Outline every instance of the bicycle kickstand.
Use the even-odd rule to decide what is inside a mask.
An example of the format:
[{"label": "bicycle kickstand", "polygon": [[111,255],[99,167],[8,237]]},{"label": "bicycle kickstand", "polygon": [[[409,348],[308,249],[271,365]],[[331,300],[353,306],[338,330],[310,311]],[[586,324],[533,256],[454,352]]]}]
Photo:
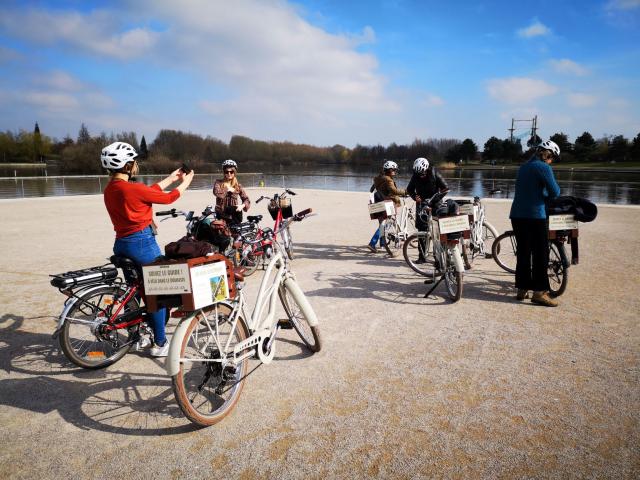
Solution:
[{"label": "bicycle kickstand", "polygon": [[[444,279],[444,275],[441,275],[439,279],[433,286],[424,296],[423,298],[428,298],[431,294],[438,286]],[[427,284],[431,283],[434,280],[425,280],[424,283]]]}]

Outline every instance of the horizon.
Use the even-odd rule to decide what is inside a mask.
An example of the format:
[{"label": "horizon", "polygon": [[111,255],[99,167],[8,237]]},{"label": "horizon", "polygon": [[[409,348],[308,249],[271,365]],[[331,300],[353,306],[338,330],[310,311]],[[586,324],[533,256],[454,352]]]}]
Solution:
[{"label": "horizon", "polygon": [[[512,119],[537,119],[542,139],[563,131],[571,141],[586,131],[597,139],[607,135],[623,135],[631,141],[640,131],[640,0],[614,0],[556,3],[545,0],[518,8],[505,1],[444,5],[439,2],[390,1],[368,2],[245,0],[229,4],[193,0],[177,4],[167,1],[7,1],[0,8],[0,131],[32,130],[36,121],[44,135],[60,139],[75,136],[83,122],[92,134],[132,131],[151,142],[162,128],[218,138],[228,144],[233,134],[268,142],[288,142],[325,147],[339,144],[351,149],[358,145],[409,145],[414,139],[471,138],[480,150],[490,137],[508,138]],[[526,142],[525,126],[513,133]]]}]

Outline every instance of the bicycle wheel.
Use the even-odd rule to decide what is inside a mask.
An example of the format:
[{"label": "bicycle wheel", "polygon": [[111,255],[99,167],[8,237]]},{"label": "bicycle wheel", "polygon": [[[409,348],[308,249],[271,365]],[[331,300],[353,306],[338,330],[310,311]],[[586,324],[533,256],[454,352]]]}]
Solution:
[{"label": "bicycle wheel", "polygon": [[283,246],[288,257],[291,261],[294,258],[292,240],[291,233],[288,225],[282,232],[282,236]]},{"label": "bicycle wheel", "polygon": [[[59,344],[66,358],[76,365],[86,369],[98,369],[106,367],[118,361],[128,352],[132,345],[131,339],[137,332],[139,325],[124,329],[108,331],[104,328],[115,304],[115,298],[123,293],[122,287],[106,285],[79,295],[78,299],[67,313],[67,318],[59,335]],[[138,298],[132,298],[122,310],[123,314],[140,308]]]},{"label": "bicycle wheel", "polygon": [[561,243],[559,246],[556,242],[550,241],[549,246],[549,256],[548,273],[550,288],[550,296],[557,297],[563,294],[567,288],[568,278],[568,271],[563,260],[564,247]]},{"label": "bicycle wheel", "polygon": [[394,257],[398,251],[402,248],[402,243],[400,239],[400,230],[395,217],[390,217],[383,221],[381,226],[384,240],[384,247],[388,254]]},{"label": "bicycle wheel", "polygon": [[233,365],[233,347],[248,337],[244,322],[240,318],[232,324],[229,320],[231,309],[225,306],[218,306],[207,311],[198,313],[191,321],[181,341],[180,354],[180,368],[177,374],[172,377],[172,386],[177,403],[185,416],[192,422],[201,426],[210,426],[222,420],[233,410],[239,398],[247,374],[248,357]]},{"label": "bicycle wheel", "polygon": [[294,328],[306,346],[313,352],[320,352],[322,344],[318,325],[312,326],[310,320],[311,318],[313,323],[317,323],[315,314],[305,295],[295,281],[291,278],[285,280],[279,289],[278,292],[282,305],[288,317]]},{"label": "bicycle wheel", "polygon": [[482,237],[483,241],[478,252],[473,252],[477,255],[483,256],[486,258],[491,258],[492,254],[492,246],[495,240],[498,236],[497,230],[488,221],[483,221],[482,228]]},{"label": "bicycle wheel", "polygon": [[[244,276],[246,277],[251,275],[256,271],[264,257],[261,253],[259,256],[256,252],[263,253],[259,251],[263,248],[259,245],[244,244],[235,252],[234,259],[234,264],[245,269]],[[249,241],[255,241],[255,235],[246,235],[245,238]]]},{"label": "bicycle wheel", "polygon": [[517,259],[516,255],[517,251],[516,237],[513,231],[507,231],[496,238],[492,246],[492,256],[495,261],[501,268],[510,273],[515,274],[516,264]]},{"label": "bicycle wheel", "polygon": [[403,245],[403,256],[407,264],[412,270],[421,275],[430,277],[433,276],[434,266],[433,256],[430,255],[431,245],[431,235],[427,232],[420,232],[422,233],[410,235]]},{"label": "bicycle wheel", "polygon": [[463,273],[456,270],[452,256],[453,254],[450,248],[447,248],[445,252],[444,247],[441,256],[441,266],[447,291],[452,301],[455,302],[461,298],[463,287]]}]

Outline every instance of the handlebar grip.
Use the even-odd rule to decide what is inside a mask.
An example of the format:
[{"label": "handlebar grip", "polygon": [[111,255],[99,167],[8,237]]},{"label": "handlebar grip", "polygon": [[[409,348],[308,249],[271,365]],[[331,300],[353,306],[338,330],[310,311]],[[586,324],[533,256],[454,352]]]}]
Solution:
[{"label": "handlebar grip", "polygon": [[176,211],[176,209],[175,208],[168,211],[162,211],[156,212],[156,216],[161,216],[174,215]]},{"label": "handlebar grip", "polygon": [[294,219],[297,221],[299,221],[303,219],[303,218],[313,212],[311,208],[308,208],[295,214]]},{"label": "handlebar grip", "polygon": [[285,189],[285,193],[286,192],[291,195],[295,195],[293,196],[297,195],[296,193],[289,189]]}]

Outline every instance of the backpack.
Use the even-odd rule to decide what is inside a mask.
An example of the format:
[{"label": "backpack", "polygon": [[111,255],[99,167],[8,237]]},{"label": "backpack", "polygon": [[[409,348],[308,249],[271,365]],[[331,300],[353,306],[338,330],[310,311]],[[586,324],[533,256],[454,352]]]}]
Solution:
[{"label": "backpack", "polygon": [[216,253],[213,245],[205,241],[199,241],[187,236],[185,236],[177,241],[171,242],[165,246],[165,256],[170,259],[184,259],[201,257]]}]

